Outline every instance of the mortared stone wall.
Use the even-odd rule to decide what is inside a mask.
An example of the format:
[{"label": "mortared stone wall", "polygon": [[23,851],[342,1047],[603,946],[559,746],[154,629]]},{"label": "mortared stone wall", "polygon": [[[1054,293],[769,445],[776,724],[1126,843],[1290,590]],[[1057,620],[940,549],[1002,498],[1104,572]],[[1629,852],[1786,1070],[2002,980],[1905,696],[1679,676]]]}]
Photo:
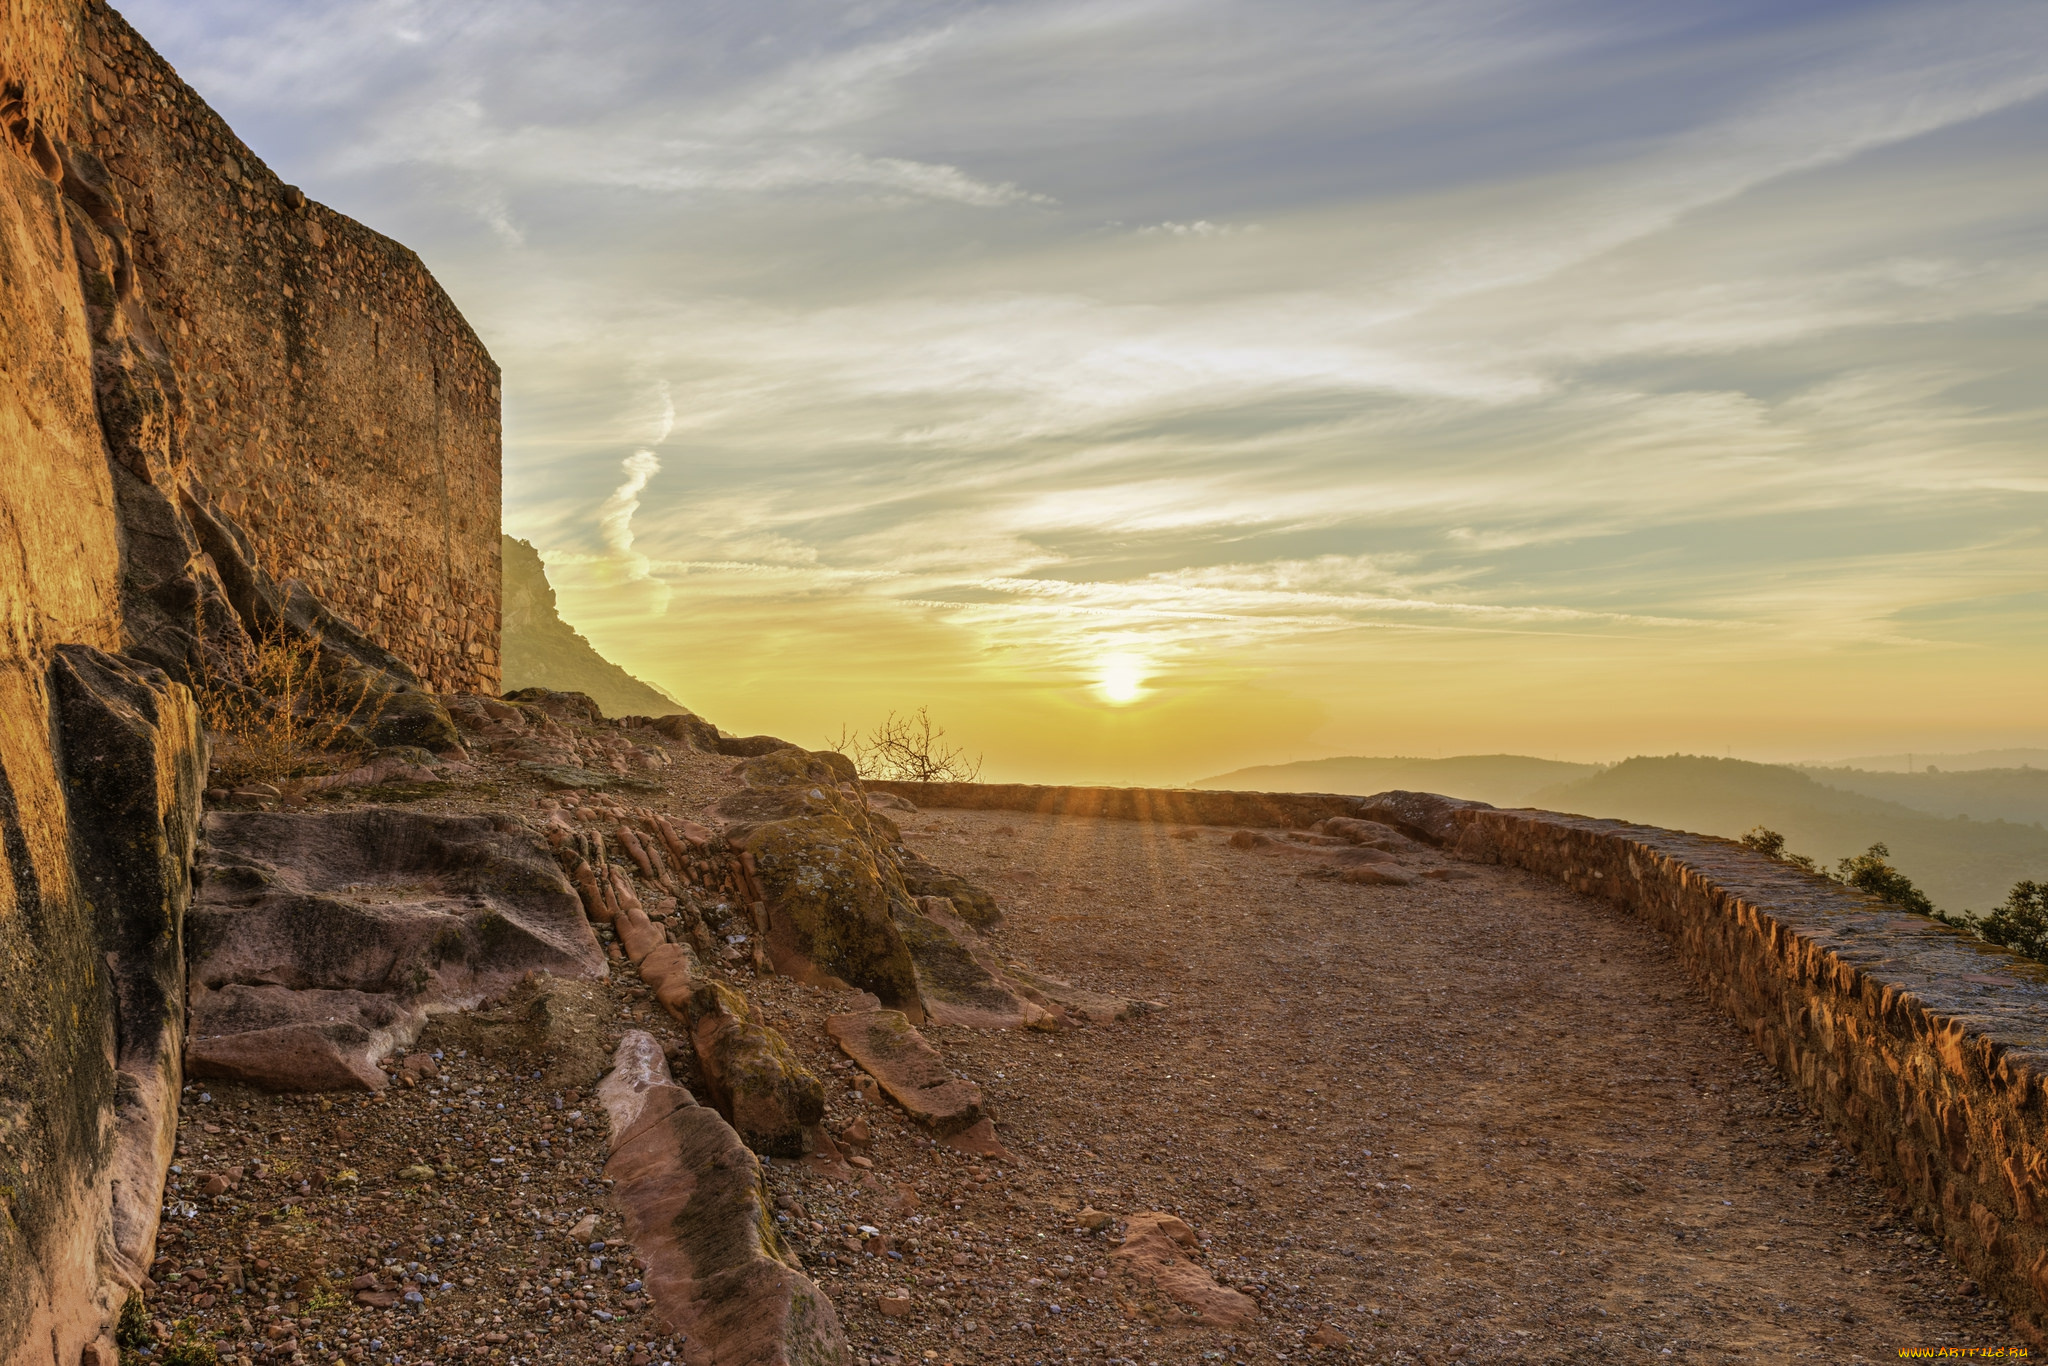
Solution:
[{"label": "mortared stone wall", "polygon": [[177,373],[189,422],[183,441],[196,477],[251,536],[261,564],[275,577],[303,579],[331,608],[406,661],[436,690],[497,692],[500,677],[500,371],[460,313],[412,250],[316,203],[279,179],[132,28],[101,0],[44,7],[77,16],[66,139],[103,157],[120,192],[144,296]]}]

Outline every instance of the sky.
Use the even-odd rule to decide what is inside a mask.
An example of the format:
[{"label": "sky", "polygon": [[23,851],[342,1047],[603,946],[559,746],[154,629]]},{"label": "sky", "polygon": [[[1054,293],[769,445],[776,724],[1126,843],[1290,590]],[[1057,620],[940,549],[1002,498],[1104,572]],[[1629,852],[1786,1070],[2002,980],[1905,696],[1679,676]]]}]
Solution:
[{"label": "sky", "polygon": [[282,177],[419,251],[505,369],[505,528],[541,548],[567,618],[611,657],[725,728],[817,745],[921,705],[998,780],[1172,783],[1252,764],[1343,754],[1525,753],[1592,761],[1679,751],[1773,759],[2044,744],[2048,725],[2048,7],[2035,0],[1815,3],[1432,0],[745,0],[131,0],[122,10]]}]

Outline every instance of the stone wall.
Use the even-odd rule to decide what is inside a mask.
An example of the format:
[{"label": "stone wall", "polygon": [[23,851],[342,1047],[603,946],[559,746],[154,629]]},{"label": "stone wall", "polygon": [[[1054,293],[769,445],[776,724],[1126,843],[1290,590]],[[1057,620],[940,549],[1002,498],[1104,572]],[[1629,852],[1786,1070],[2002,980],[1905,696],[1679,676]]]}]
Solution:
[{"label": "stone wall", "polygon": [[1356,816],[1362,801],[1361,797],[1318,794],[1256,793],[1186,789],[1154,789],[967,783],[922,783],[870,780],[864,784],[871,791],[892,793],[922,806],[993,810],[1014,810],[1050,814],[1263,828],[1303,828],[1329,816]]},{"label": "stone wall", "polygon": [[2039,1342],[2048,1298],[2048,969],[1925,918],[1893,912],[1827,881],[1720,839],[1548,813],[1465,807],[1454,812],[1460,854],[1531,869],[1638,914],[1668,935],[1692,974],[1913,1215],[1965,1268],[2015,1312],[2015,1328]]},{"label": "stone wall", "polygon": [[1239,825],[1302,825],[1339,813],[1384,822],[1471,859],[1523,867],[1640,916],[1670,938],[1687,969],[1924,1228],[2015,1313],[2015,1329],[2032,1342],[2048,1338],[2048,969],[1927,918],[1899,913],[1841,886],[1723,839],[1538,811],[1506,810],[1426,794],[1397,792],[1362,798],[1278,794],[870,782],[926,806]]},{"label": "stone wall", "polygon": [[500,381],[498,368],[455,307],[411,250],[307,199],[280,180],[123,20],[99,0],[76,5],[77,29],[65,138],[102,156],[120,193],[141,289],[176,372],[188,421],[183,446],[199,482],[249,533],[261,562],[274,576],[302,579],[336,612],[404,660],[437,690],[497,691],[499,678]]},{"label": "stone wall", "polygon": [[0,1364],[111,1362],[108,1329],[149,1266],[174,1134],[184,1018],[183,917],[207,755],[191,693],[176,678],[259,616],[325,635],[323,655],[380,694],[386,724],[420,744],[448,720],[395,661],[304,592],[286,592],[261,573],[220,509],[240,507],[256,529],[256,557],[336,598],[440,686],[492,687],[497,677],[497,375],[487,356],[409,252],[285,192],[111,12],[81,0],[0,3]]}]

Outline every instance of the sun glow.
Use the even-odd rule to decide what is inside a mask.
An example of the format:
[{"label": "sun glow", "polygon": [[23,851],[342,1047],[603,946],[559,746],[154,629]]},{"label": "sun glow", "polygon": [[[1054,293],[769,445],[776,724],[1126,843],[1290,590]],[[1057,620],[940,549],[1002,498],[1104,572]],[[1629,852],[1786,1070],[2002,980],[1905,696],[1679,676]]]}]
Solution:
[{"label": "sun glow", "polygon": [[1136,700],[1144,693],[1145,669],[1143,662],[1130,655],[1115,655],[1103,660],[1098,687],[1103,697],[1113,705],[1126,705]]}]

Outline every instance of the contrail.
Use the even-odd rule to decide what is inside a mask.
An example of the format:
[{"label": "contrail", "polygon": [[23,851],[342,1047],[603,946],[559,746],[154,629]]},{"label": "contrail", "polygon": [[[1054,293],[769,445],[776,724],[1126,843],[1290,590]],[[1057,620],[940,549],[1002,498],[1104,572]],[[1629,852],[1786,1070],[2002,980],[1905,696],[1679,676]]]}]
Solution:
[{"label": "contrail", "polygon": [[606,543],[627,565],[629,580],[642,580],[649,577],[649,563],[646,556],[633,553],[634,535],[630,522],[640,506],[640,495],[661,468],[660,462],[651,449],[641,449],[625,459],[621,465],[627,477],[606,500],[601,509],[599,520],[601,533]]}]

